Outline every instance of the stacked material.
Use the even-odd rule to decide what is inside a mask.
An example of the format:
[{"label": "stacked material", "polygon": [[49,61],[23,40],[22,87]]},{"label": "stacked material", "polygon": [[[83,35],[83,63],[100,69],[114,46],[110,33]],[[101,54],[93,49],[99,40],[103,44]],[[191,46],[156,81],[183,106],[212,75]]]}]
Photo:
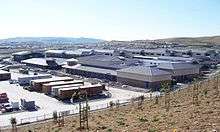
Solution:
[{"label": "stacked material", "polygon": [[73,84],[82,84],[83,86],[84,82],[81,80],[76,80],[72,81],[64,81],[52,82],[44,84],[43,83],[42,92],[47,94],[51,93],[51,88],[54,86],[63,86]]},{"label": "stacked material", "polygon": [[32,80],[31,83],[31,89],[33,89],[33,90],[41,92],[42,90],[42,88],[43,84],[50,83],[50,82],[65,81],[73,81],[74,79],[70,77],[56,77],[47,79],[42,79]]}]

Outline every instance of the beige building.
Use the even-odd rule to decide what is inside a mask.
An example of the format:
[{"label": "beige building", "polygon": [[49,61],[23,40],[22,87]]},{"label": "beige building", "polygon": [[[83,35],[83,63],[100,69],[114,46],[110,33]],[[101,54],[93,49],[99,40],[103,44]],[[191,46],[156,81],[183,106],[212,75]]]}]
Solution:
[{"label": "beige building", "polygon": [[137,87],[148,88],[153,90],[157,90],[161,87],[161,83],[166,82],[170,82],[171,80],[171,74],[168,72],[161,70],[156,67],[138,66],[133,66],[135,67],[131,67],[123,69],[117,71],[117,81],[120,83]]}]

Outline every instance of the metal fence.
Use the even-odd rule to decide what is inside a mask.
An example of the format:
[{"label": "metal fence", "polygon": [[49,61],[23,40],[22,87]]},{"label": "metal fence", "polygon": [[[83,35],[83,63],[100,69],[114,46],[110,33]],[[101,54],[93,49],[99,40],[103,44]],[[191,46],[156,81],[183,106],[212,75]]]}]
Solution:
[{"label": "metal fence", "polygon": [[[17,124],[18,126],[27,124],[32,123],[43,121],[45,121],[53,118],[53,112],[51,113],[47,113],[37,116],[30,117],[19,119],[17,119]],[[62,114],[61,113],[65,116],[69,116],[76,115],[80,112],[79,111],[78,107],[75,107],[75,109],[63,111],[57,111],[58,115]],[[102,103],[104,104],[91,105],[90,108],[90,112],[97,111],[97,110],[101,110],[109,108],[109,103]],[[130,99],[124,99],[122,100],[115,100],[111,102],[116,103],[120,104],[118,105],[121,106],[119,105],[124,105],[130,102]],[[0,121],[0,131],[4,129],[8,129],[11,128],[11,125],[4,125],[2,126]],[[8,119],[9,124],[10,123],[10,119]]]}]

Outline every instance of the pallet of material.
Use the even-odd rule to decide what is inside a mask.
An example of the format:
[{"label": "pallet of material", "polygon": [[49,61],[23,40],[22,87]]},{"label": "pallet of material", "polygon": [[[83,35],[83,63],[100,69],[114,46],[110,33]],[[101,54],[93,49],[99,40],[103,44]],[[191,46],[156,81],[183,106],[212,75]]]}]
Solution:
[{"label": "pallet of material", "polygon": [[64,88],[77,87],[84,85],[82,84],[73,84],[69,85],[57,86],[53,86],[51,89],[51,94],[56,97],[58,97],[58,90]]},{"label": "pallet of material", "polygon": [[54,86],[63,86],[73,84],[80,84],[84,85],[84,81],[80,80],[76,80],[72,81],[66,81],[52,82],[44,84],[43,84],[42,88],[42,92],[46,94],[52,93],[51,92],[51,88]]},{"label": "pallet of material", "polygon": [[97,94],[104,92],[102,91],[106,91],[105,86],[106,85],[96,84],[94,85],[90,85],[77,87],[63,88],[58,90],[58,97],[62,100],[69,99],[73,96],[72,95],[81,91],[86,91],[88,96],[90,96],[99,95]]},{"label": "pallet of material", "polygon": [[33,90],[41,92],[42,90],[42,88],[43,84],[50,83],[50,82],[65,81],[73,81],[74,79],[70,77],[53,77],[55,78],[42,79],[32,80],[31,83],[31,89],[33,89]]}]

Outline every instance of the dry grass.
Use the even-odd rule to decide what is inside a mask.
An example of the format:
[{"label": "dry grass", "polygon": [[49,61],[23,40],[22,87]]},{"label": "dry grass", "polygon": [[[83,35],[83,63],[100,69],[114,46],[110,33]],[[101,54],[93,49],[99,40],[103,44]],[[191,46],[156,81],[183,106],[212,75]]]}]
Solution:
[{"label": "dry grass", "polygon": [[[206,81],[199,85],[199,90],[198,95],[199,99],[198,106],[193,104],[193,89],[191,85],[189,87],[178,92],[174,92],[170,94],[170,108],[167,113],[165,107],[164,97],[159,97],[159,103],[155,105],[155,99],[150,101],[149,100],[145,100],[142,106],[142,108],[138,108],[137,104],[131,104],[117,108],[110,109],[92,113],[90,113],[89,118],[89,131],[102,132],[119,132],[123,131],[130,132],[140,132],[147,131],[151,132],[162,131],[173,131],[174,129],[177,131],[210,131],[214,129],[220,131],[220,99],[218,93],[218,97],[215,87],[216,85],[215,81],[211,80],[212,81]],[[57,124],[52,121],[39,123],[40,124],[31,124],[27,126],[18,127],[18,131],[26,131],[30,130],[36,132],[44,132],[48,131],[57,132],[71,132],[79,131],[79,117],[65,117],[65,123],[63,127],[59,127]]]}]

